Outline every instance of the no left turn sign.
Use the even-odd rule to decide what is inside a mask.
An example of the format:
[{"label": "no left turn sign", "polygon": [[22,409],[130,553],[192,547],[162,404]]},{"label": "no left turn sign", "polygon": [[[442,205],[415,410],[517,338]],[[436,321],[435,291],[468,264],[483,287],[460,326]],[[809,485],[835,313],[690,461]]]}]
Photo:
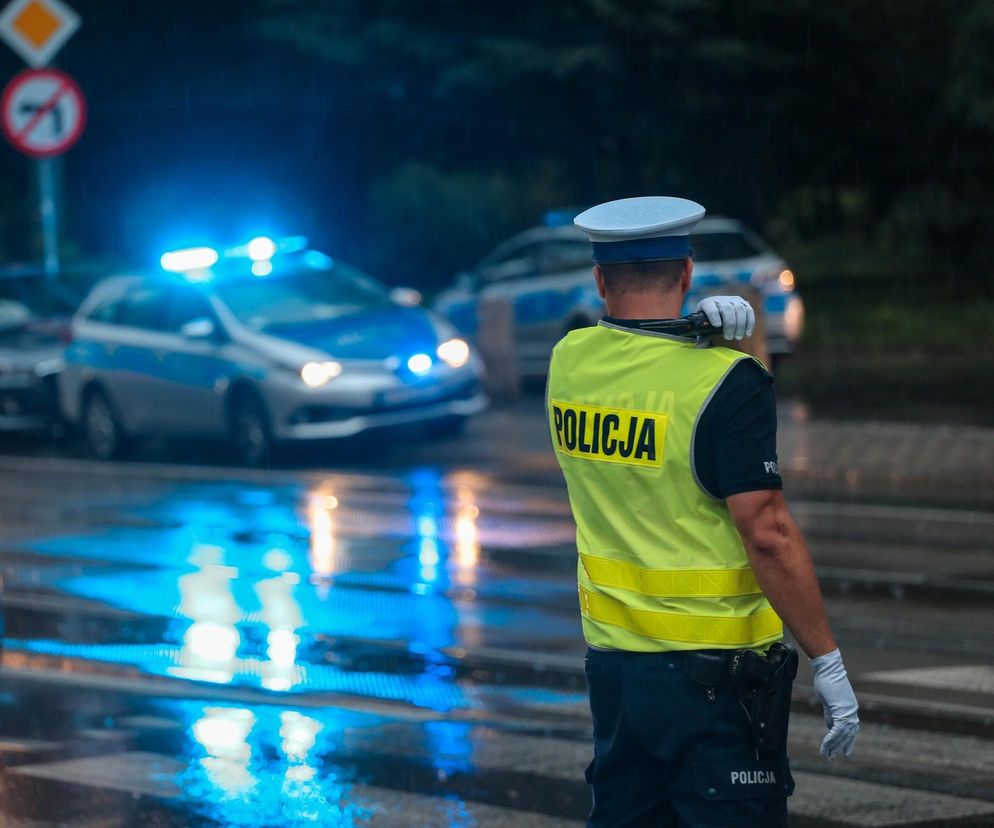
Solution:
[{"label": "no left turn sign", "polygon": [[14,77],[4,90],[0,106],[3,132],[10,143],[20,151],[32,157],[43,158],[62,154],[79,139],[85,125],[86,111],[82,91],[71,77],[57,69],[43,68],[25,70]]}]

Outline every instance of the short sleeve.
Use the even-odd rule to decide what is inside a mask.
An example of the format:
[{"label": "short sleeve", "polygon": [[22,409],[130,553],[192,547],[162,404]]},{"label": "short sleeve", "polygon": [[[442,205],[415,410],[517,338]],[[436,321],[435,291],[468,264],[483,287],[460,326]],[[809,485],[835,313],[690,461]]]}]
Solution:
[{"label": "short sleeve", "polygon": [[693,460],[697,480],[706,493],[718,499],[749,491],[783,488],[779,473],[776,446],[777,418],[773,377],[753,359],[743,359],[734,366],[718,387],[699,417],[694,437]]}]

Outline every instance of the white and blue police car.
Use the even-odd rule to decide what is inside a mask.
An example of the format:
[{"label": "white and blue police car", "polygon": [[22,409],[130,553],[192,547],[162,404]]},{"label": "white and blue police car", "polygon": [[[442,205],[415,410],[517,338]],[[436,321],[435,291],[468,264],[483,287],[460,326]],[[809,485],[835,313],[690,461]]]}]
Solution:
[{"label": "white and blue police car", "polygon": [[[544,377],[554,344],[570,330],[595,324],[605,311],[591,275],[592,259],[590,241],[583,232],[562,218],[568,214],[557,212],[550,216],[548,225],[530,229],[501,244],[470,271],[459,275],[455,285],[439,294],[433,306],[470,339],[477,337],[480,306],[489,301],[507,301],[513,309],[515,347],[519,372],[526,377]],[[700,300],[710,295],[755,291],[761,299],[766,345],[774,362],[792,352],[804,328],[804,304],[795,289],[795,276],[783,258],[737,220],[711,216],[698,223],[691,237],[694,262],[693,279],[683,312],[689,313]]]},{"label": "white and blue police car", "polygon": [[107,459],[122,455],[134,438],[146,436],[212,436],[229,438],[246,464],[264,463],[275,443],[346,438],[375,429],[423,424],[430,430],[452,433],[488,404],[482,388],[483,366],[475,351],[446,320],[428,310],[402,305],[383,285],[353,267],[307,247],[307,240],[258,238],[224,251],[206,247],[170,251],[160,258],[161,269],[152,274],[112,277],[97,284],[74,317],[58,394],[64,417],[78,428],[84,446],[92,456]]}]

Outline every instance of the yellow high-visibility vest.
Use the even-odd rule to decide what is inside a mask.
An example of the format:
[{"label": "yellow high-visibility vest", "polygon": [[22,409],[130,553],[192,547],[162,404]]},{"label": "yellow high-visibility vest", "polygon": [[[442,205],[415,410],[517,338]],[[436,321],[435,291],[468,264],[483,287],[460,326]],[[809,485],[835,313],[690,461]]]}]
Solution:
[{"label": "yellow high-visibility vest", "polygon": [[552,443],[565,477],[577,530],[579,596],[585,638],[591,646],[632,651],[657,651],[758,647],[782,638],[782,623],[757,584],[740,537],[723,500],[716,500],[701,488],[694,466],[694,438],[701,411],[733,366],[748,356],[722,347],[701,348],[685,340],[654,333],[635,332],[605,323],[570,333],[555,347],[550,365],[547,400]]}]

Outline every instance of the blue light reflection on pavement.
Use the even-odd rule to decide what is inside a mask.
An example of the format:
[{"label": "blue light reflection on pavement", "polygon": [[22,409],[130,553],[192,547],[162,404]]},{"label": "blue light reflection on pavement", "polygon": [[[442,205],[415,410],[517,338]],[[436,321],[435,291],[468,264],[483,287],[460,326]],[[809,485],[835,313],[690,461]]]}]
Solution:
[{"label": "blue light reflection on pavement", "polygon": [[[479,689],[458,683],[443,648],[478,646],[484,629],[545,629],[551,618],[537,606],[488,604],[473,599],[480,580],[479,508],[471,486],[462,485],[447,493],[439,472],[423,467],[405,478],[408,494],[383,507],[352,504],[351,492],[323,483],[307,490],[292,485],[268,490],[241,484],[188,485],[135,512],[155,526],[119,525],[97,535],[55,538],[29,543],[31,550],[48,555],[111,562],[120,566],[85,567],[84,574],[58,580],[57,590],[172,621],[158,643],[78,643],[51,639],[11,640],[8,646],[33,652],[133,665],[153,675],[171,675],[205,682],[254,686],[277,692],[312,691],[359,693],[382,699],[401,700],[440,711],[481,704]],[[326,660],[315,649],[315,637],[405,643],[408,655],[398,671],[348,668]],[[528,688],[501,688],[507,696],[528,699]],[[530,590],[562,590],[561,584],[531,585]]]},{"label": "blue light reflection on pavement", "polygon": [[186,800],[199,812],[221,824],[235,826],[279,825],[288,827],[315,824],[345,828],[365,824],[371,813],[370,806],[352,793],[355,781],[351,773],[326,761],[348,728],[376,728],[386,721],[377,716],[338,710],[301,711],[264,706],[206,706],[200,702],[161,702],[161,713],[185,721],[187,770],[176,780]]},{"label": "blue light reflection on pavement", "polygon": [[[377,805],[355,790],[366,779],[345,764],[355,752],[375,751],[384,739],[402,738],[406,756],[415,762],[428,761],[441,779],[477,772],[474,756],[478,740],[487,738],[485,730],[466,723],[435,721],[403,723],[376,714],[329,708],[299,710],[261,705],[213,705],[195,701],[156,701],[156,715],[180,721],[184,738],[179,750],[187,767],[175,781],[194,811],[221,824],[236,826],[277,825],[290,827],[311,824],[348,828],[365,824]],[[477,823],[462,800],[451,794],[438,798],[438,814],[451,826],[471,826]]]}]

